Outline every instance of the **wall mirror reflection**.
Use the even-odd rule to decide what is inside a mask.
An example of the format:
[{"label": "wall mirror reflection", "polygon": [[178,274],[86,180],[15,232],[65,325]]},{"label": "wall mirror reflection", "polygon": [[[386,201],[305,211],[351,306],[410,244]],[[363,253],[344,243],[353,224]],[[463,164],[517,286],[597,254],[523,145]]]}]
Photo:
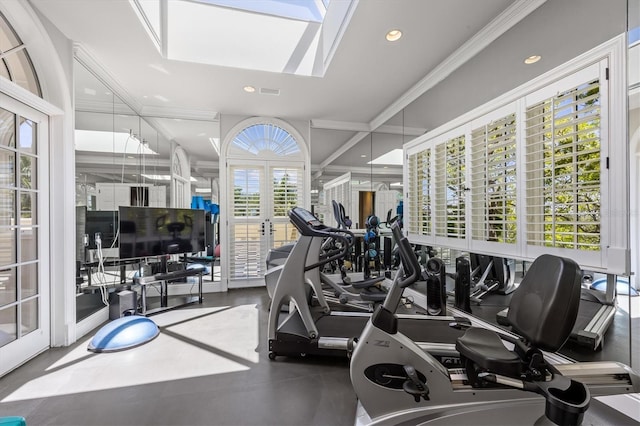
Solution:
[{"label": "wall mirror reflection", "polygon": [[[219,137],[218,122],[166,117],[142,117],[130,107],[77,59],[74,63],[75,83],[76,222],[76,320],[80,321],[113,303],[114,296],[124,289],[135,291],[134,279],[146,271],[159,272],[164,256],[174,263],[201,265],[205,266],[204,283],[220,281],[219,264],[216,247],[219,241],[217,172],[218,160],[214,145]],[[126,212],[144,223],[135,228],[134,217],[120,217],[121,208],[135,208]],[[152,300],[156,295],[152,288],[145,296]],[[177,293],[193,290],[171,286]],[[189,243],[171,246],[171,239]],[[193,221],[191,210],[200,212]],[[123,246],[139,249],[122,251]],[[155,223],[155,228],[147,226],[151,221]],[[155,245],[149,240],[153,233]],[[136,303],[141,303],[138,293]],[[144,212],[146,219],[139,218]]]},{"label": "wall mirror reflection", "polygon": [[[632,178],[640,176],[640,30],[640,0],[629,0],[628,4],[628,83],[629,127],[628,132],[630,152],[629,154],[631,174]],[[622,310],[628,305],[630,330],[631,364],[634,369],[640,368],[640,297],[634,297],[640,288],[640,280],[637,273],[629,277],[631,286],[626,289],[629,294],[625,297],[628,303],[621,303]],[[640,195],[632,189],[630,193],[631,213],[630,224],[631,230],[630,235],[638,235],[640,231]],[[636,238],[631,238],[631,255],[632,271],[637,271],[640,264],[640,241]]]}]

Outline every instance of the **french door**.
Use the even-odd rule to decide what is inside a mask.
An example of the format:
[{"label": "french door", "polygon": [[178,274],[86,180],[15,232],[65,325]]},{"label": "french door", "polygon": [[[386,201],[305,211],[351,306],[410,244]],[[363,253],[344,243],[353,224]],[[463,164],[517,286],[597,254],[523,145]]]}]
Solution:
[{"label": "french door", "polygon": [[297,230],[289,221],[287,213],[292,207],[303,205],[304,195],[304,163],[292,161],[284,162],[269,160],[229,160],[227,183],[233,186],[233,195],[230,199],[231,206],[228,218],[228,245],[229,249],[228,264],[229,288],[263,285],[266,268],[266,257],[269,250],[297,240]]},{"label": "french door", "polygon": [[48,117],[9,97],[0,92],[0,336],[0,377],[50,346],[48,250],[48,192],[47,187],[48,165]]}]

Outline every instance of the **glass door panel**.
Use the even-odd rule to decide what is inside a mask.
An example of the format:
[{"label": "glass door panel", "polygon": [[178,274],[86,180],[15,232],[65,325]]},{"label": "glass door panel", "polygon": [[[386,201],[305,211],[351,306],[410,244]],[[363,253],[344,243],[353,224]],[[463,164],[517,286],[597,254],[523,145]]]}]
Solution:
[{"label": "glass door panel", "polygon": [[264,200],[264,166],[230,166],[230,177],[229,181],[233,183],[232,213],[229,218],[230,230],[229,237],[230,241],[229,252],[229,277],[231,281],[238,280],[248,280],[261,279],[265,268],[261,258],[265,245],[265,221],[263,204]]},{"label": "glass door panel", "polygon": [[46,146],[48,134],[48,118],[23,104],[0,93],[0,103],[5,108],[0,108],[0,376],[45,349],[49,347],[49,292],[48,275],[44,269],[48,267],[43,244],[48,244],[46,208],[41,211],[37,206],[46,206],[46,190],[48,183],[42,177],[46,176]]}]

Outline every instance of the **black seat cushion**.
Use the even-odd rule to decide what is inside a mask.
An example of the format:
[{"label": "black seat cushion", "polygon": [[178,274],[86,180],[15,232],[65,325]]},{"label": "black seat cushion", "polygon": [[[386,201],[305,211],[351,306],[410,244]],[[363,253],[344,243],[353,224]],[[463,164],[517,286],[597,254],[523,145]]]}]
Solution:
[{"label": "black seat cushion", "polygon": [[498,374],[513,377],[518,377],[522,370],[521,360],[515,352],[510,351],[505,347],[500,338],[496,333],[490,330],[482,328],[470,327],[463,336],[457,339],[456,346],[456,350],[464,357],[472,361],[482,368]]},{"label": "black seat cushion", "polygon": [[518,288],[512,296],[507,317],[514,331],[521,336],[533,346],[551,352],[555,352],[565,343],[572,330],[577,316],[581,294],[581,281],[582,273],[578,265],[571,259],[546,254],[538,257],[532,264]]}]

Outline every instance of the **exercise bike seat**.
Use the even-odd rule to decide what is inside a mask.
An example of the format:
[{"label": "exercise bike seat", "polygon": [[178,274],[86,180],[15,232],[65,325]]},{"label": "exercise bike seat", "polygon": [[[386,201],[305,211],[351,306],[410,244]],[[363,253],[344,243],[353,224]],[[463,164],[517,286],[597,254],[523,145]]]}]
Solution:
[{"label": "exercise bike seat", "polygon": [[520,375],[522,371],[522,362],[520,357],[516,353],[511,351],[506,348],[501,339],[496,333],[490,330],[482,328],[473,327],[468,329],[466,333],[457,340],[456,347],[460,354],[469,359],[473,359],[481,368],[503,375],[512,377],[516,377]]}]

